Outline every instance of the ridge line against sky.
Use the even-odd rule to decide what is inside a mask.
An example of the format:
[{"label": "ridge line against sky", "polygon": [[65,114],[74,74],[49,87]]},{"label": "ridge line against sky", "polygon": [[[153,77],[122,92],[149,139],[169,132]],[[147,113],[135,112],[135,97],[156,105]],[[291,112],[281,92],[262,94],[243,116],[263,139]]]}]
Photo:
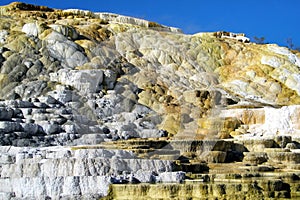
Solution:
[{"label": "ridge line against sky", "polygon": [[[51,0],[24,0],[21,2],[39,5],[44,5],[52,8],[63,9],[75,8],[77,9],[90,10],[94,12],[108,12],[145,19],[145,20],[154,21],[167,26],[177,27],[183,30],[184,33],[191,34],[199,32],[225,31],[234,32],[240,32],[245,33],[253,42],[253,37],[265,37],[265,42],[270,43],[276,43],[282,46],[287,46],[287,39],[290,38],[296,47],[300,47],[300,0],[252,0],[248,1],[236,0],[216,0],[212,1],[196,0],[187,0],[183,1],[165,0],[162,1],[158,0],[109,0],[98,2],[95,0],[73,1]],[[9,0],[1,0],[0,5],[6,5],[15,1]]]}]

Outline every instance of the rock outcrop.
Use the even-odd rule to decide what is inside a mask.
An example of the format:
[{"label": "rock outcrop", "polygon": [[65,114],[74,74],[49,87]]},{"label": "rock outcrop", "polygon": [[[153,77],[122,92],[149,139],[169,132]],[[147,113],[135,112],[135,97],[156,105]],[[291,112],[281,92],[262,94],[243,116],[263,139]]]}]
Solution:
[{"label": "rock outcrop", "polygon": [[300,110],[300,53],[274,44],[252,44],[245,35],[225,32],[189,34],[183,34],[180,29],[164,26],[154,22],[110,13],[96,13],[75,9],[61,10],[21,3],[13,3],[0,8],[0,199],[98,199],[102,197],[124,199],[131,197],[148,199],[153,198],[212,198],[231,199],[296,198],[300,196],[299,182],[300,172],[300,126],[299,122]]}]

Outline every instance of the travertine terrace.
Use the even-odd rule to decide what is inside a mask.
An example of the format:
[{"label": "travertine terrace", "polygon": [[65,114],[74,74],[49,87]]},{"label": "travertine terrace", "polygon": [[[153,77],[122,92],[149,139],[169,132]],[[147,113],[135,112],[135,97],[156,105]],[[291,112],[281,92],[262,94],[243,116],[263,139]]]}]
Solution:
[{"label": "travertine terrace", "polygon": [[61,10],[21,3],[14,3],[0,8],[0,199],[180,199],[300,199],[300,122],[300,53],[274,44],[253,44],[245,35],[226,32],[185,34],[179,29],[140,19],[108,13],[96,13],[80,10]]}]

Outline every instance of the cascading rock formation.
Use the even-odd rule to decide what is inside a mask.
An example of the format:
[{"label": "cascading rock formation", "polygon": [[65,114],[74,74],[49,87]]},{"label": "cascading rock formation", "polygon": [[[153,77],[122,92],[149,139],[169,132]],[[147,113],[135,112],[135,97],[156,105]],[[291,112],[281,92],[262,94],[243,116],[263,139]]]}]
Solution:
[{"label": "cascading rock formation", "polygon": [[212,33],[185,34],[179,29],[140,19],[108,13],[97,13],[75,9],[61,10],[21,3],[13,3],[0,7],[0,199],[166,199],[231,199],[300,198],[300,105],[300,52],[273,44],[253,44],[245,35],[221,31]]}]

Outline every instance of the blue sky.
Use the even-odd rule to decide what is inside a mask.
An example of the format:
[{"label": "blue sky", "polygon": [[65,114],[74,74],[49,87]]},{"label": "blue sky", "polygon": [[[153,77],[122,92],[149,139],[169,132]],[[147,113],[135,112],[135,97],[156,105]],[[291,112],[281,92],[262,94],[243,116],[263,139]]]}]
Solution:
[{"label": "blue sky", "polygon": [[[167,0],[106,0],[102,1],[92,0],[86,0],[82,1],[78,0],[23,0],[23,2],[41,5],[45,5],[49,7],[61,9],[72,8],[76,8],[101,12],[109,12],[132,16],[160,23],[166,25],[180,28],[186,33],[190,34],[198,32],[215,31],[223,30],[234,32],[242,32],[252,39],[254,36],[261,37],[266,37],[265,41],[271,43],[276,43],[282,46],[287,46],[286,38],[291,38],[296,47],[300,47],[300,0],[208,0],[187,0],[183,1]],[[0,0],[0,5],[5,5],[14,1],[4,0]]]}]

